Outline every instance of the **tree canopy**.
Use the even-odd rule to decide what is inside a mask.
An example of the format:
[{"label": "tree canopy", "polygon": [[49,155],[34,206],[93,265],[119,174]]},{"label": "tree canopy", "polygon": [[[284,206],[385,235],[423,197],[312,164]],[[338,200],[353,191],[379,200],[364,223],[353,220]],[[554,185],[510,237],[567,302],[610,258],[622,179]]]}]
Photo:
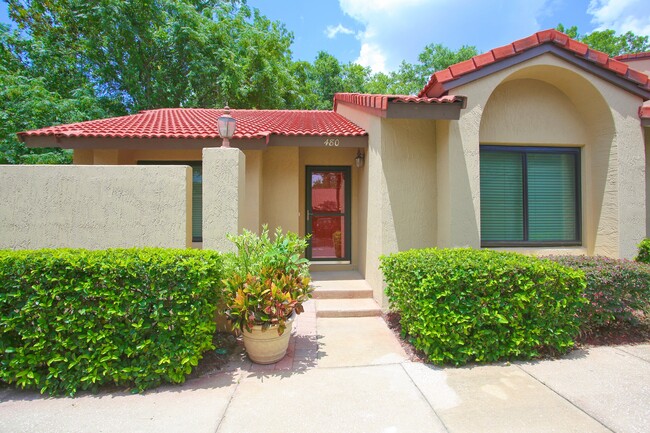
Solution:
[{"label": "tree canopy", "polygon": [[556,29],[566,34],[570,37],[584,43],[597,50],[612,56],[650,51],[649,36],[638,36],[630,31],[617,35],[615,31],[611,30],[594,31],[584,35],[579,34],[577,26],[566,27],[560,23]]},{"label": "tree canopy", "polygon": [[[433,73],[478,54],[475,46],[463,46],[456,50],[434,43],[426,45],[415,63],[402,62],[396,71],[374,74],[370,69],[354,63],[343,63],[327,52],[321,50],[312,62],[292,60],[293,35],[280,21],[273,21],[248,6],[245,0],[19,0],[6,0],[13,26],[0,25],[0,163],[65,163],[71,160],[70,153],[59,149],[27,149],[16,137],[16,132],[52,125],[127,114],[146,109],[173,107],[222,107],[270,109],[331,109],[333,96],[337,92],[396,94],[418,94]],[[576,26],[566,28],[561,23],[557,29],[611,55],[649,51],[648,37],[627,33],[619,35],[609,29],[580,36]]]}]

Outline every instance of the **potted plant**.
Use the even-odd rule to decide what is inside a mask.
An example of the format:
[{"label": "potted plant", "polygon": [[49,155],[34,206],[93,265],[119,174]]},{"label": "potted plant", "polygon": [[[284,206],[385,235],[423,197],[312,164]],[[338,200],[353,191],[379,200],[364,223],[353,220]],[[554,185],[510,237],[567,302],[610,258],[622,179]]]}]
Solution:
[{"label": "potted plant", "polygon": [[307,241],[296,234],[289,232],[283,234],[281,229],[277,228],[273,241],[269,235],[268,227],[264,226],[260,236],[246,230],[240,236],[230,236],[230,240],[237,246],[237,252],[228,256],[227,261],[228,277],[224,281],[227,298],[226,314],[235,329],[242,332],[245,348],[250,359],[256,363],[267,364],[279,361],[286,353],[293,322],[296,315],[304,311],[302,304],[310,298],[313,289],[310,285],[308,261],[302,256],[307,246]]}]

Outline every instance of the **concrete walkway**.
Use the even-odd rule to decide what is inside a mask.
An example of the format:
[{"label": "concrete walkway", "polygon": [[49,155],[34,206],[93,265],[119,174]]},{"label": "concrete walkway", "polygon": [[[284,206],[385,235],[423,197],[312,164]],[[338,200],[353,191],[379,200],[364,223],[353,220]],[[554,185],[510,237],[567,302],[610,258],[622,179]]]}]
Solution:
[{"label": "concrete walkway", "polygon": [[252,365],[242,353],[238,353],[225,371],[190,381],[181,386],[165,386],[141,395],[118,393],[79,396],[75,398],[47,398],[37,393],[5,389],[0,391],[0,432],[179,432],[206,433],[245,432],[249,433],[322,432],[472,432],[650,432],[650,345],[594,348],[588,351],[575,351],[562,360],[451,368],[439,368],[409,361],[396,339],[380,317],[346,318],[316,318],[314,302],[309,301],[306,313],[299,316],[288,355],[279,363],[269,366]]}]

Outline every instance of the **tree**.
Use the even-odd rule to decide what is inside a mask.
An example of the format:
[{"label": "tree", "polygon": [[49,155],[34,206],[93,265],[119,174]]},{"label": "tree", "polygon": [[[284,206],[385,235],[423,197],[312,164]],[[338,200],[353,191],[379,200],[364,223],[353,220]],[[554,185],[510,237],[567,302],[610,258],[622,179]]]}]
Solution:
[{"label": "tree", "polygon": [[[111,111],[107,109],[112,105],[110,101],[97,97],[89,84],[85,82],[82,75],[77,77],[78,88],[71,89],[64,85],[57,85],[51,82],[53,77],[40,76],[42,64],[38,56],[34,61],[30,56],[42,49],[42,41],[31,39],[23,39],[18,32],[10,30],[8,26],[0,25],[0,164],[29,163],[67,163],[71,161],[71,153],[60,149],[46,149],[40,148],[28,149],[17,139],[16,132],[62,123],[81,121],[99,117],[106,117]],[[58,87],[59,92],[50,90]]]},{"label": "tree", "polygon": [[343,90],[343,82],[342,75],[343,69],[337,59],[329,53],[323,51],[319,51],[310,72],[310,78],[313,83],[313,87],[315,92],[318,97],[318,106],[313,108],[324,109],[331,109],[334,94]]},{"label": "tree", "polygon": [[107,113],[100,107],[94,94],[82,89],[71,98],[63,98],[57,93],[46,90],[44,78],[33,78],[9,73],[5,70],[0,70],[0,164],[43,163],[58,164],[71,162],[71,152],[60,149],[38,148],[27,148],[17,139],[16,132],[58,124],[76,122],[96,118],[106,117]]},{"label": "tree", "polygon": [[470,46],[462,46],[459,50],[454,51],[440,44],[428,44],[419,55],[416,63],[412,64],[402,61],[397,71],[391,72],[389,74],[379,73],[371,77],[366,87],[370,93],[399,94],[416,94],[425,86],[431,75],[437,71],[442,70],[456,63],[469,59],[478,54],[476,47]]},{"label": "tree", "polygon": [[[121,102],[128,112],[164,107],[221,106],[227,103],[238,108],[269,108],[287,105],[294,94],[296,83],[290,72],[290,47],[293,37],[281,23],[273,22],[247,6],[244,0],[101,0],[93,2],[82,0],[43,1],[39,0],[8,0],[10,15],[31,38],[44,41],[47,47],[61,53],[74,53],[76,60],[64,64],[91,78],[99,94]],[[58,76],[67,76],[50,68]]]},{"label": "tree", "polygon": [[596,31],[583,35],[579,34],[577,26],[566,27],[560,23],[555,29],[566,34],[570,37],[586,44],[592,48],[605,53],[611,56],[616,56],[624,54],[630,54],[650,51],[650,45],[648,36],[636,36],[633,32],[629,31],[623,34],[617,35],[615,31],[607,29],[600,31]]}]

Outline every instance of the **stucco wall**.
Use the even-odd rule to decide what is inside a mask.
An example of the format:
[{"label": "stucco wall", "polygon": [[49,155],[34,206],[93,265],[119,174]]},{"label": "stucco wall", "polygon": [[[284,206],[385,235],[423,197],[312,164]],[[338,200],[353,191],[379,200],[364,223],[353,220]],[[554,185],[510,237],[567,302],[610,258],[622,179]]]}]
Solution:
[{"label": "stucco wall", "polygon": [[646,164],[645,168],[646,178],[646,237],[650,239],[650,127],[645,127],[645,146]]},{"label": "stucco wall", "polygon": [[483,113],[480,129],[480,140],[482,144],[488,144],[513,143],[525,145],[562,145],[581,146],[588,141],[584,123],[575,106],[567,96],[556,87],[543,81],[530,79],[519,79],[505,82],[497,87],[490,97],[488,104]]},{"label": "stucco wall", "polygon": [[25,249],[69,247],[74,248],[100,249],[114,247],[166,247],[185,248],[191,245],[191,168],[181,166],[0,166],[0,248]]},{"label": "stucco wall", "polygon": [[435,144],[436,132],[435,120],[380,119],[348,106],[340,105],[337,111],[368,131],[369,141],[364,170],[360,174],[359,199],[367,204],[361,209],[359,226],[361,232],[360,245],[365,244],[365,256],[360,267],[373,289],[375,298],[383,308],[389,307],[384,292],[383,276],[379,270],[379,257],[384,254],[416,248],[433,247],[437,242],[437,187],[436,148]]},{"label": "stucco wall", "polygon": [[359,270],[373,289],[373,296],[382,306],[386,307],[384,291],[383,277],[379,269],[379,257],[382,253],[383,230],[381,230],[382,218],[381,205],[383,174],[382,160],[381,155],[382,150],[381,119],[340,103],[337,108],[337,112],[354,122],[368,132],[368,147],[365,152],[365,164],[363,169],[360,173],[359,186],[359,198],[360,202],[359,215]]},{"label": "stucco wall", "polygon": [[240,234],[242,230],[244,207],[244,197],[246,185],[245,173],[246,159],[242,151],[235,148],[204,148],[203,153],[203,171],[202,216],[203,248],[227,252],[236,250],[235,245],[227,239],[228,234],[235,235]]},{"label": "stucco wall", "polygon": [[263,152],[260,150],[243,150],[246,160],[245,176],[246,180],[244,199],[244,208],[242,218],[242,227],[255,233],[259,233],[261,227],[262,177]]},{"label": "stucco wall", "polygon": [[627,60],[624,62],[630,66],[630,67],[642,72],[646,74],[650,74],[650,59],[645,58],[647,59]]},{"label": "stucco wall", "polygon": [[271,231],[276,227],[281,227],[285,231],[299,232],[300,209],[299,204],[299,147],[270,147],[263,152],[262,171],[262,202],[260,224],[268,224]]}]

